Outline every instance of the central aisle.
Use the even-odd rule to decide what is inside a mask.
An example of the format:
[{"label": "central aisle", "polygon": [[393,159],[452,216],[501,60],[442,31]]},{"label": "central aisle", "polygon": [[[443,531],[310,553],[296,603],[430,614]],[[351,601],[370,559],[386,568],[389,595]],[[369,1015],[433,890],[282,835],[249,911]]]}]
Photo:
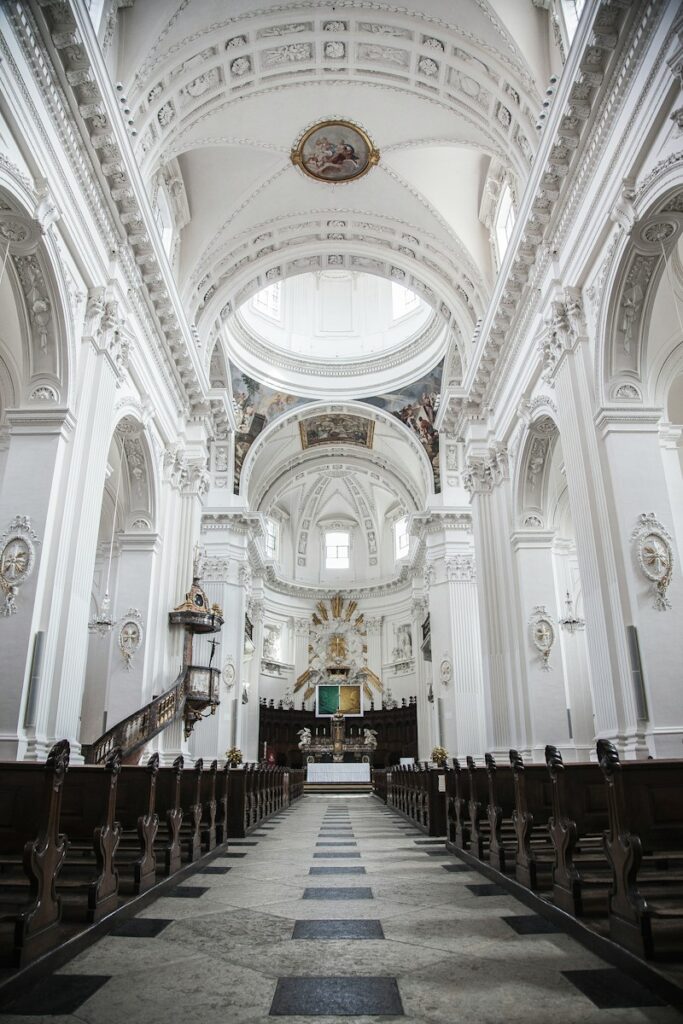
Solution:
[{"label": "central aisle", "polygon": [[446,852],[440,841],[427,839],[373,797],[305,797],[247,839],[231,843],[229,851],[102,940],[39,986],[22,1002],[21,1013],[41,1016],[2,1015],[2,1021],[52,1020],[64,1024],[254,1024],[285,1015],[294,1024],[322,1015],[327,1024],[371,1021],[375,1016],[419,1024],[539,1022],[675,1022],[682,1018],[633,981],[593,955]]}]

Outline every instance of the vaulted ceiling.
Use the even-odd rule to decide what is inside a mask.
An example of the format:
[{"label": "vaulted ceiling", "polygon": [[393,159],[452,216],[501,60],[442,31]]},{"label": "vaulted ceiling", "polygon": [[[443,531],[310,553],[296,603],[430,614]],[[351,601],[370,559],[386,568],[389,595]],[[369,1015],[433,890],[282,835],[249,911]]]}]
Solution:
[{"label": "vaulted ceiling", "polygon": [[[186,198],[190,216],[183,230],[178,266],[179,286],[200,334],[208,333],[248,295],[277,277],[327,267],[329,258],[394,278],[419,291],[442,315],[459,343],[466,348],[490,294],[493,272],[488,234],[478,216],[491,158],[499,160],[521,191],[535,150],[537,117],[552,58],[546,13],[527,0],[419,0],[416,11],[381,3],[343,2],[255,3],[251,0],[182,0],[174,3],[137,3],[121,12],[114,72],[131,112],[140,164],[151,188],[157,174],[166,173]],[[361,179],[342,184],[314,181],[290,162],[291,149],[308,125],[333,116],[360,124],[380,151],[380,163]]]}]

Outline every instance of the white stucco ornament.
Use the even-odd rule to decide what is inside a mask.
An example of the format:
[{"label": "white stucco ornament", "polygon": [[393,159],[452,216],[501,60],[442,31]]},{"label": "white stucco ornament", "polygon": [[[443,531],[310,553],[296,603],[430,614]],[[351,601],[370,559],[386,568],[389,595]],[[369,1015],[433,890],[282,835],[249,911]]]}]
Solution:
[{"label": "white stucco ornament", "polygon": [[637,565],[642,573],[651,584],[654,598],[654,607],[658,610],[663,611],[672,608],[667,593],[672,577],[674,565],[674,554],[671,535],[653,513],[643,513],[638,516],[637,524],[631,536],[634,546],[634,553]]},{"label": "white stucco ornament", "polygon": [[530,621],[530,635],[532,644],[541,657],[543,670],[550,670],[549,658],[556,639],[555,626],[545,606],[537,606],[533,609]]},{"label": "white stucco ornament", "polygon": [[0,609],[0,615],[9,616],[17,612],[16,600],[20,587],[29,579],[35,564],[35,544],[39,541],[32,528],[29,516],[15,516],[0,539],[0,590],[5,599]]},{"label": "white stucco ornament", "polygon": [[232,688],[235,682],[236,676],[236,671],[234,663],[231,657],[230,657],[223,666],[222,675],[223,682],[228,690]]},{"label": "white stucco ornament", "polygon": [[444,658],[441,662],[440,667],[440,678],[443,685],[447,686],[450,682],[452,678],[452,668],[450,660],[448,658]]},{"label": "white stucco ornament", "polygon": [[132,608],[127,610],[121,618],[118,636],[118,644],[125,666],[126,671],[130,671],[133,658],[141,646],[143,639],[142,613],[137,609]]}]

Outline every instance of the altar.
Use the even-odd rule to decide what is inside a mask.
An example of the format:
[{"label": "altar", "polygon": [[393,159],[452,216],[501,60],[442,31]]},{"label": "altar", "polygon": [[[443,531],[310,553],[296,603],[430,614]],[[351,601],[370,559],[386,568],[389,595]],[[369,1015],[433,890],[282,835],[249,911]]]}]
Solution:
[{"label": "altar", "polygon": [[366,762],[358,762],[356,763],[308,763],[307,768],[307,783],[370,783],[370,765]]},{"label": "altar", "polygon": [[320,764],[321,758],[331,756],[335,766],[340,767],[344,762],[346,767],[358,767],[358,761],[350,762],[346,758],[350,756],[358,759],[369,767],[371,753],[377,748],[376,731],[365,728],[362,736],[346,737],[345,715],[340,711],[336,711],[330,718],[330,737],[313,737],[308,727],[299,731],[299,748],[306,756],[309,767],[313,764],[319,764],[322,768],[326,764]]}]

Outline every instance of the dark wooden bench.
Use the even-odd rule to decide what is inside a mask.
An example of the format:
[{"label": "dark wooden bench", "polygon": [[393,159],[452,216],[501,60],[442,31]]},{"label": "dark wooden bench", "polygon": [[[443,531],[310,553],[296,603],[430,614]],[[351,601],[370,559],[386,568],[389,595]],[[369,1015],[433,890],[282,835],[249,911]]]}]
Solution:
[{"label": "dark wooden bench", "polygon": [[57,941],[57,931],[61,916],[61,902],[56,890],[56,882],[67,854],[68,840],[59,832],[63,785],[69,765],[70,748],[67,741],[61,741],[52,747],[45,764],[19,763],[0,763],[0,934],[8,965],[19,967],[48,950]]},{"label": "dark wooden bench", "polygon": [[480,860],[484,860],[489,844],[489,824],[485,811],[487,803],[487,798],[484,794],[484,770],[477,766],[473,758],[468,755],[466,759],[469,788],[468,811],[470,839],[470,852]]},{"label": "dark wooden bench", "polygon": [[180,799],[180,805],[182,812],[182,821],[180,831],[181,856],[184,861],[193,862],[201,856],[202,848],[201,830],[203,813],[201,798],[203,767],[203,758],[198,758],[191,770],[184,770],[181,774]]},{"label": "dark wooden bench", "polygon": [[513,826],[516,834],[515,875],[517,881],[533,890],[552,887],[552,871],[555,860],[554,850],[548,828],[548,821],[553,814],[552,795],[552,785],[546,765],[525,765],[519,752],[512,749],[509,756],[514,782],[514,793],[515,805],[512,815]]},{"label": "dark wooden bench", "polygon": [[117,792],[116,817],[121,826],[121,837],[115,860],[120,876],[121,891],[128,889],[135,893],[143,893],[154,884],[156,875],[155,843],[160,820],[156,811],[156,791],[159,768],[159,754],[154,752],[146,766],[123,766],[120,773]]},{"label": "dark wooden bench", "polygon": [[639,955],[651,958],[659,953],[680,958],[683,953],[683,761],[669,760],[621,763],[616,748],[609,741],[601,740],[596,744],[599,762],[606,784],[609,824],[604,840],[612,871],[612,890],[609,896],[609,925],[611,938]]},{"label": "dark wooden bench", "polygon": [[206,771],[202,772],[200,793],[202,809],[202,817],[200,831],[202,847],[206,853],[216,848],[217,838],[216,820],[217,810],[217,773],[218,769],[217,760],[214,760]]},{"label": "dark wooden bench", "polygon": [[180,833],[183,817],[180,796],[184,764],[183,756],[179,755],[171,766],[159,768],[156,785],[156,807],[159,823],[155,847],[157,870],[167,877],[173,874],[181,867],[181,854]]},{"label": "dark wooden bench", "polygon": [[485,762],[488,784],[488,799],[486,811],[489,829],[489,863],[501,872],[511,871],[515,861],[517,843],[513,821],[513,815],[515,804],[514,779],[510,764],[498,766],[492,754],[485,753]]},{"label": "dark wooden bench", "polygon": [[228,835],[228,783],[230,767],[227,761],[224,766],[217,774],[216,795],[216,841],[218,845],[222,844],[227,841]]},{"label": "dark wooden bench", "polygon": [[452,767],[446,774],[447,839],[447,844],[458,850],[466,850],[469,844],[469,828],[467,818],[468,794],[468,776],[457,758],[452,758]]},{"label": "dark wooden bench", "polygon": [[555,855],[553,871],[553,902],[561,909],[575,916],[606,914],[608,892],[611,885],[611,872],[604,848],[603,833],[608,823],[607,802],[603,776],[598,763],[572,763],[565,765],[558,749],[551,745],[545,747],[546,762],[551,779],[553,813],[547,824]]},{"label": "dark wooden bench", "polygon": [[63,788],[60,826],[68,837],[69,847],[66,860],[57,882],[57,891],[61,898],[64,920],[85,919],[92,924],[113,911],[118,907],[118,874],[115,864],[115,857],[120,837],[120,826],[115,819],[118,781],[121,768],[121,749],[115,748],[108,756],[104,766],[78,766],[66,776]]}]

